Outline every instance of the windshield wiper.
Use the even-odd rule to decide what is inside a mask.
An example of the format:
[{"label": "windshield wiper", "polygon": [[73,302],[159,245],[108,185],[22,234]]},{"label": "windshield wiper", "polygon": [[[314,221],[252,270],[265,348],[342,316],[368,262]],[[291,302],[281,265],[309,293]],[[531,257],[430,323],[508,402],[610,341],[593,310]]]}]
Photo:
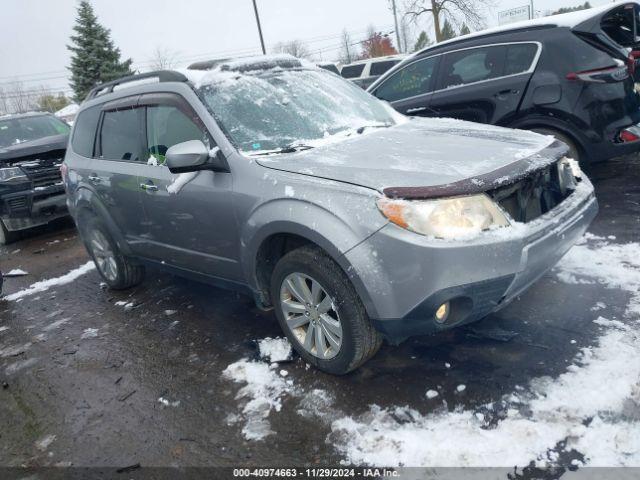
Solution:
[{"label": "windshield wiper", "polygon": [[308,150],[314,148],[313,146],[301,143],[295,142],[276,149],[264,151],[259,153],[249,154],[252,156],[257,156],[275,154],[294,153],[299,151]]}]

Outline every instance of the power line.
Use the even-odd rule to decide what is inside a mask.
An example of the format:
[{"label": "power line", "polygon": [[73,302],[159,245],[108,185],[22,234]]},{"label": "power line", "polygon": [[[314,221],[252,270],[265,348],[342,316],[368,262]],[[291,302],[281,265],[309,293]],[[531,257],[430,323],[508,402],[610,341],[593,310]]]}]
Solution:
[{"label": "power line", "polygon": [[[35,83],[48,80],[64,79],[69,78],[67,74],[61,75],[68,70],[58,70],[56,71],[50,71],[16,75],[6,76],[0,76],[0,80],[10,79],[9,81],[2,82],[0,81],[0,85],[6,85],[16,83],[16,81],[24,83]],[[215,51],[176,57],[175,60],[178,63],[184,63],[201,59],[204,57],[217,57],[229,55],[230,56],[254,52],[256,51],[255,47],[246,47],[246,48]],[[319,43],[341,37],[342,33],[338,34],[322,35],[299,40],[306,44]],[[154,64],[154,60],[146,60],[148,61],[135,62],[132,64],[134,68],[143,68]],[[367,30],[366,29],[360,29],[347,33],[356,35]],[[54,76],[47,76],[40,78],[24,78],[27,77],[37,77],[50,74],[59,74]]]}]

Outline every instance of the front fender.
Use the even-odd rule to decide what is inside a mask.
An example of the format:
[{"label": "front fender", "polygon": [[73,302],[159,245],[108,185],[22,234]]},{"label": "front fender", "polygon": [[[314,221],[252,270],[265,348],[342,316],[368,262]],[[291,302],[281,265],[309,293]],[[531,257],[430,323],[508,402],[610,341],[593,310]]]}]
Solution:
[{"label": "front fender", "polygon": [[126,255],[130,255],[131,251],[127,242],[123,234],[113,219],[108,210],[98,196],[91,189],[84,186],[79,186],[73,195],[69,207],[73,217],[80,231],[82,230],[82,218],[83,214],[88,213],[93,215],[100,219],[107,227],[109,231],[121,252]]},{"label": "front fender", "polygon": [[358,245],[384,225],[385,222],[373,225],[371,229],[364,228],[360,225],[351,225],[326,208],[312,203],[294,199],[278,199],[263,204],[254,210],[242,229],[241,236],[241,256],[244,275],[253,291],[258,290],[257,267],[257,254],[264,241],[273,235],[280,234],[290,234],[302,237],[320,247],[338,263],[352,281],[367,310],[373,305],[366,290],[345,255],[349,251]]}]

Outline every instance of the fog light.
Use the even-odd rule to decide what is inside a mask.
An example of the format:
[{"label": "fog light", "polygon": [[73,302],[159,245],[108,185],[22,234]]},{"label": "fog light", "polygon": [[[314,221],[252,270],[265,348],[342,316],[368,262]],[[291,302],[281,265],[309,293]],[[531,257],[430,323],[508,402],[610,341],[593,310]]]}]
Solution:
[{"label": "fog light", "polygon": [[446,322],[448,318],[450,310],[450,306],[449,302],[445,302],[438,308],[435,314],[435,316],[436,322],[442,324]]}]

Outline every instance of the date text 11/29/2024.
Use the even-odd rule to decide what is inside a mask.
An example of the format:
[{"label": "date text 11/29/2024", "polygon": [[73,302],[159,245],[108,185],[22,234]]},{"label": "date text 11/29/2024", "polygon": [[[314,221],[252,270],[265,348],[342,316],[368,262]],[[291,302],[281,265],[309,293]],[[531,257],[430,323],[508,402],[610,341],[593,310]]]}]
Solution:
[{"label": "date text 11/29/2024", "polygon": [[329,468],[317,467],[315,468],[239,468],[233,470],[233,477],[238,478],[315,478],[399,478],[400,474],[397,470],[384,468]]}]

